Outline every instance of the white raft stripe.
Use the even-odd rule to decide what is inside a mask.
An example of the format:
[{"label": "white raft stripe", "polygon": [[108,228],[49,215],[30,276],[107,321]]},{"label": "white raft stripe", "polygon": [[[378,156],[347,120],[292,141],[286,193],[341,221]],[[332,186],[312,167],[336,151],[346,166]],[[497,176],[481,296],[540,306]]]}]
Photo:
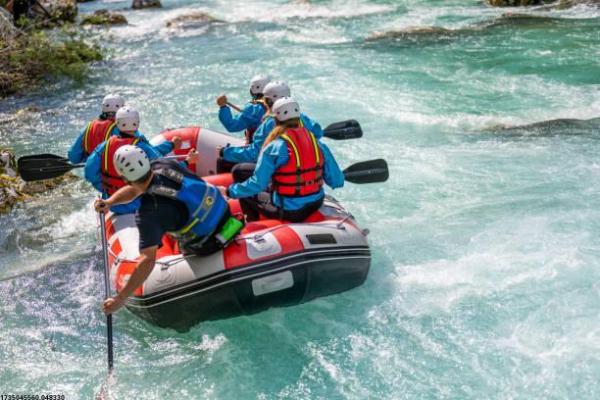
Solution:
[{"label": "white raft stripe", "polygon": [[[150,308],[174,301],[200,293],[212,290],[216,288],[243,280],[259,277],[291,268],[316,261],[320,259],[314,260],[306,260],[280,267],[272,270],[260,272],[255,274],[228,280],[228,281],[219,283],[212,286],[188,293],[159,302],[149,305],[142,305],[134,304],[128,301],[126,305],[128,307],[142,309]],[[323,258],[320,260],[337,260],[360,259],[370,259],[370,256],[353,256],[349,257],[329,258]],[[144,298],[143,300],[148,300]]]},{"label": "white raft stripe", "polygon": [[283,261],[308,255],[334,253],[354,251],[368,251],[370,256],[370,249],[367,247],[353,247],[351,248],[343,248],[323,249],[307,251],[306,250],[283,257],[264,261],[260,263],[252,264],[245,267],[238,267],[231,269],[225,269],[210,276],[204,277],[203,280],[198,279],[169,290],[158,292],[153,294],[151,293],[146,296],[141,297],[135,296],[134,299],[142,301],[143,300],[150,300],[156,297],[159,297],[172,292],[176,292],[201,283],[206,283],[216,279],[222,276],[233,275],[257,268],[259,268]]}]

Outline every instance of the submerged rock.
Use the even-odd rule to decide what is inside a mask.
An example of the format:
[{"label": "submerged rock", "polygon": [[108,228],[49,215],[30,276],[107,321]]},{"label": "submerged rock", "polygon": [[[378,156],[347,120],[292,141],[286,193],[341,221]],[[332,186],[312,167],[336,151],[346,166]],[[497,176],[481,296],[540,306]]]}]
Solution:
[{"label": "submerged rock", "polygon": [[30,105],[15,111],[17,112],[8,113],[4,114],[4,113],[0,114],[0,125],[4,125],[18,120],[22,120],[29,119],[42,111],[40,108],[34,105]]},{"label": "submerged rock", "polygon": [[133,0],[132,4],[132,8],[135,9],[156,8],[162,8],[162,4],[161,4],[160,0]]},{"label": "submerged rock", "polygon": [[511,126],[495,126],[487,129],[485,131],[512,136],[544,136],[567,135],[586,135],[596,133],[600,128],[600,118],[587,119],[587,120],[567,118],[560,118],[523,125]]},{"label": "submerged rock", "polygon": [[558,0],[488,0],[488,2],[491,6],[500,7],[528,6],[539,5],[556,2]]},{"label": "submerged rock", "polygon": [[179,28],[183,29],[196,28],[204,26],[213,23],[223,23],[224,21],[218,19],[204,12],[197,11],[187,14],[181,15],[170,20],[166,22],[166,27],[171,28]]},{"label": "submerged rock", "polygon": [[428,26],[430,27],[416,27],[397,30],[393,30],[381,32],[374,32],[366,38],[367,42],[383,40],[413,40],[445,38],[457,35],[461,31],[438,27]]},{"label": "submerged rock", "polygon": [[487,22],[482,23],[478,26],[483,29],[486,28],[490,28],[506,26],[519,26],[527,28],[544,28],[550,24],[554,24],[558,22],[564,21],[564,19],[560,18],[541,15],[536,15],[520,13],[504,13],[497,19]]},{"label": "submerged rock", "polygon": [[85,15],[81,21],[80,25],[118,25],[127,24],[128,22],[124,15],[105,9],[101,9],[96,11],[92,14]]},{"label": "submerged rock", "polygon": [[33,196],[40,195],[56,188],[61,185],[78,179],[74,174],[68,173],[60,177],[48,180],[33,182],[25,182],[18,176],[16,160],[13,153],[5,149],[0,149],[0,214],[7,212],[14,206],[20,202],[24,201]]},{"label": "submerged rock", "polygon": [[600,0],[560,0],[556,6],[555,7],[555,8],[560,9],[565,9],[573,7],[579,5],[584,5],[600,7]]},{"label": "submerged rock", "polygon": [[488,3],[493,6],[500,7],[529,6],[535,6],[546,5],[545,9],[564,9],[572,7],[579,5],[591,5],[600,6],[600,0],[488,0]]},{"label": "submerged rock", "polygon": [[529,29],[544,28],[550,25],[569,20],[549,16],[520,13],[504,13],[499,17],[473,25],[460,28],[452,29],[432,26],[424,27],[415,27],[398,30],[393,30],[381,32],[374,32],[365,39],[366,42],[387,41],[410,42],[424,43],[428,42],[434,42],[467,36],[484,34],[488,30],[495,28],[510,27],[518,26]]}]

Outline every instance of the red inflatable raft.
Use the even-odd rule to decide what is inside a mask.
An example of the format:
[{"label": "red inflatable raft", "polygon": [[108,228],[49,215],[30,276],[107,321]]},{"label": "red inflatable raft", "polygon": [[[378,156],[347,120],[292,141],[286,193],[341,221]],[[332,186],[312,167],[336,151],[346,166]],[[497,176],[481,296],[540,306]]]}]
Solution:
[{"label": "red inflatable raft", "polygon": [[[175,240],[169,235],[163,236],[163,245],[158,251],[157,262],[150,276],[128,301],[126,307],[140,317],[159,326],[184,331],[201,321],[224,318],[254,313],[273,307],[299,304],[316,298],[349,290],[364,283],[369,270],[371,257],[365,231],[359,228],[354,219],[336,200],[328,196],[322,207],[303,223],[292,223],[276,220],[263,220],[247,224],[235,241],[222,251],[207,257],[181,254]],[[108,214],[106,219],[112,282],[119,291],[127,282],[137,265],[139,235],[133,215],[120,215]],[[176,135],[182,137],[184,144],[177,153],[185,153],[195,147],[201,155],[200,163],[191,167],[200,177],[214,173],[216,162],[216,147],[227,144],[240,145],[242,141],[220,133],[196,127],[165,131],[152,140],[156,143]],[[213,183],[226,186],[231,183],[230,173],[204,178]],[[229,200],[233,214],[240,212],[238,200]]]}]

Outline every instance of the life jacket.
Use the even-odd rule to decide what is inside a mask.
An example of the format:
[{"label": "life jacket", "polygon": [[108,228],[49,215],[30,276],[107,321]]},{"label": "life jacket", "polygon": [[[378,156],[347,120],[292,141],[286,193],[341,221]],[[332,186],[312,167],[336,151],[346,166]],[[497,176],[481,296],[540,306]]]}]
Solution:
[{"label": "life jacket", "polygon": [[[245,132],[246,144],[247,145],[251,144],[253,140],[254,134],[260,124],[258,126],[246,128]],[[267,110],[267,107],[263,101],[261,100],[252,100],[251,103],[254,104],[258,104],[262,106],[266,114]]]},{"label": "life jacket", "polygon": [[213,234],[229,205],[216,187],[196,177],[175,163],[161,160],[157,160],[150,163],[154,174],[159,175],[177,184],[178,189],[158,184],[151,184],[146,191],[147,194],[158,195],[184,203],[188,211],[188,221],[178,232],[171,232],[181,239],[192,240],[198,237],[207,236]]},{"label": "life jacket", "polygon": [[114,166],[114,155],[119,148],[125,145],[136,145],[141,138],[130,136],[125,137],[121,136],[110,136],[106,142],[104,150],[101,157],[101,180],[103,189],[109,196],[111,195],[126,184]]},{"label": "life jacket", "polygon": [[274,191],[283,196],[292,197],[299,197],[311,195],[319,192],[323,184],[323,171],[324,163],[323,154],[314,135],[302,126],[298,128],[289,129],[279,137],[286,142],[288,149],[289,159],[287,163],[276,170],[272,178]]},{"label": "life jacket", "polygon": [[116,125],[115,119],[104,119],[106,120],[97,119],[89,122],[85,130],[82,142],[84,153],[88,156],[94,151],[96,147],[109,138],[113,129]]}]

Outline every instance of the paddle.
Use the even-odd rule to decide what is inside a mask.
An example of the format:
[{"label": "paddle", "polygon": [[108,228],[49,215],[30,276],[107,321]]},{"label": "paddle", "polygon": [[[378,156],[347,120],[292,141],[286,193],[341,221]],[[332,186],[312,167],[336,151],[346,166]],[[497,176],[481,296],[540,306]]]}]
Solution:
[{"label": "paddle", "polygon": [[33,181],[54,178],[60,176],[73,169],[82,167],[86,164],[70,164],[67,158],[51,154],[38,154],[40,155],[35,155],[20,157],[17,162],[18,172],[21,177],[24,181]]},{"label": "paddle", "polygon": [[[102,245],[103,255],[104,273],[105,295],[105,300],[110,297],[109,267],[108,252],[108,247],[106,233],[105,213],[100,211],[100,222]],[[114,359],[113,354],[113,346],[112,323],[112,314],[106,315],[107,324],[108,364],[109,374],[112,372]]]},{"label": "paddle", "polygon": [[[57,155],[49,154],[40,154],[38,155],[33,155],[20,157],[17,162],[18,172],[21,177],[24,181],[33,181],[51,179],[60,176],[73,169],[77,168],[81,168],[85,166],[85,164],[71,164],[68,159]],[[174,156],[163,157],[169,159],[176,159],[185,157],[188,155],[178,155]]]},{"label": "paddle", "polygon": [[389,173],[387,163],[384,159],[376,159],[357,163],[350,166],[343,171],[346,181],[357,184],[384,182],[389,178]]},{"label": "paddle", "polygon": [[342,121],[331,124],[327,126],[324,130],[324,136],[331,139],[338,140],[343,140],[350,139],[361,138],[363,133],[360,124],[355,120],[351,119],[351,120]]},{"label": "paddle", "polygon": [[[106,316],[107,332],[107,347],[108,369],[108,377],[102,386],[99,394],[96,398],[100,399],[104,399],[108,389],[108,385],[113,369],[114,362],[113,349],[112,313]],[[108,253],[108,247],[106,233],[105,213],[100,211],[99,215],[100,219],[101,236],[103,255],[105,298],[107,300],[110,296],[109,266]]]},{"label": "paddle", "polygon": [[[338,140],[345,140],[350,139],[361,138],[363,133],[360,125],[357,120],[352,119],[329,124],[324,130],[324,136],[331,139]],[[227,105],[239,112],[243,111],[241,108],[227,101]]]}]

